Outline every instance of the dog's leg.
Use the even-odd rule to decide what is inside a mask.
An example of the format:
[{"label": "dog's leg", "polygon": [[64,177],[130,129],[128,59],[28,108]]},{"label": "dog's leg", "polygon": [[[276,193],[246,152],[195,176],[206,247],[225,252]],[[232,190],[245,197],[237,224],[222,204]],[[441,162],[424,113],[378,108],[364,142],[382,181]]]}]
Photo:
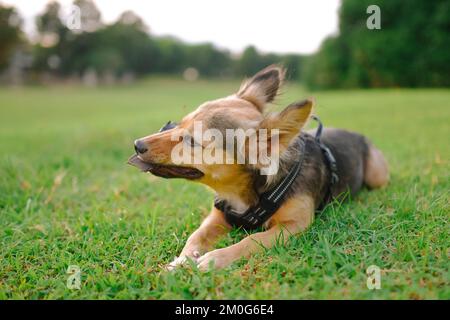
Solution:
[{"label": "dog's leg", "polygon": [[169,271],[180,265],[185,263],[187,258],[195,260],[212,248],[212,247],[219,237],[227,233],[231,228],[225,220],[222,212],[214,207],[211,212],[202,223],[198,229],[189,237],[179,257],[175,258],[167,267]]},{"label": "dog's leg", "polygon": [[389,181],[389,173],[388,164],[385,158],[380,150],[373,145],[369,145],[369,150],[365,165],[364,180],[365,183],[370,189],[383,187],[387,185]]},{"label": "dog's leg", "polygon": [[199,269],[204,271],[208,269],[211,261],[215,268],[219,269],[227,266],[242,257],[248,257],[259,250],[273,246],[278,240],[284,243],[288,240],[289,236],[305,230],[312,222],[314,218],[314,200],[309,196],[297,196],[287,201],[275,214],[270,221],[271,227],[266,231],[250,235],[238,243],[228,247],[211,251],[207,253],[198,259],[198,265]]}]

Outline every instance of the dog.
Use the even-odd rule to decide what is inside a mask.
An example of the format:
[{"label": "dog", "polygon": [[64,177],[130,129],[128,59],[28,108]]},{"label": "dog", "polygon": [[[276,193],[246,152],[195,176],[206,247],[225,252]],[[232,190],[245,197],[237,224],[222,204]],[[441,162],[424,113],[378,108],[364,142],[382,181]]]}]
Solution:
[{"label": "dog", "polygon": [[[237,93],[212,101],[205,102],[186,116],[177,124],[168,123],[160,132],[135,140],[135,153],[129,160],[130,164],[142,170],[164,178],[183,178],[205,184],[215,191],[216,198],[210,213],[188,239],[180,254],[167,267],[170,271],[190,259],[202,270],[223,268],[244,257],[249,257],[259,250],[273,246],[281,238],[283,243],[292,235],[305,231],[313,223],[316,212],[335,199],[342,199],[346,195],[354,195],[364,186],[372,189],[387,186],[389,179],[388,165],[381,151],[362,135],[340,129],[329,128],[305,131],[304,126],[312,116],[314,101],[309,99],[293,103],[278,113],[266,113],[265,108],[278,96],[286,72],[284,68],[273,65],[264,69],[242,84]],[[278,169],[275,174],[266,175],[260,174],[263,166],[260,162],[250,163],[246,157],[243,163],[194,163],[187,165],[173,162],[173,152],[177,145],[188,145],[197,150],[202,150],[206,148],[202,141],[196,141],[192,133],[195,122],[200,122],[204,129],[214,129],[222,132],[227,129],[266,129],[270,140],[278,140],[278,147],[268,151],[278,157]],[[215,242],[235,226],[252,230],[253,223],[260,228],[259,232],[252,233],[239,242],[228,247],[213,250]],[[276,193],[277,200],[271,199],[267,192]],[[259,147],[271,149],[267,142]]]}]

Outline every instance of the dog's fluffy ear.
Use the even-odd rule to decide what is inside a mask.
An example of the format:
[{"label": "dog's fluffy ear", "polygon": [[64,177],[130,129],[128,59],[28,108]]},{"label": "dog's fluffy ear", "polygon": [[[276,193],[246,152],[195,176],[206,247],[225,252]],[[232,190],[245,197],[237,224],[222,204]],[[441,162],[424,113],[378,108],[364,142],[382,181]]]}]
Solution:
[{"label": "dog's fluffy ear", "polygon": [[279,149],[281,154],[285,150],[286,150],[292,140],[299,134],[301,129],[305,126],[311,115],[313,108],[313,99],[307,99],[302,101],[293,103],[291,104],[279,113],[267,116],[261,123],[260,127],[268,130],[270,136],[274,136],[273,129],[278,129],[279,141]]},{"label": "dog's fluffy ear", "polygon": [[273,65],[272,65],[259,72],[250,79],[244,82],[241,86],[237,94],[237,96],[254,104],[261,111],[263,111],[264,106],[268,103],[273,101],[277,95],[283,81],[285,75],[285,71],[283,68]]}]

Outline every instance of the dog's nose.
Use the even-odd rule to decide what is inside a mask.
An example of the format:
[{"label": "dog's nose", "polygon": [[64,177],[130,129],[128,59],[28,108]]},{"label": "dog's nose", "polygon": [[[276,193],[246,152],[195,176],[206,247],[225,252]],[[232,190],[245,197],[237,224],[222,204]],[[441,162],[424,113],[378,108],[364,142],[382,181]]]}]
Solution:
[{"label": "dog's nose", "polygon": [[147,147],[146,147],[144,142],[138,139],[139,140],[135,140],[134,145],[134,146],[136,153],[141,154],[145,153],[148,149]]}]

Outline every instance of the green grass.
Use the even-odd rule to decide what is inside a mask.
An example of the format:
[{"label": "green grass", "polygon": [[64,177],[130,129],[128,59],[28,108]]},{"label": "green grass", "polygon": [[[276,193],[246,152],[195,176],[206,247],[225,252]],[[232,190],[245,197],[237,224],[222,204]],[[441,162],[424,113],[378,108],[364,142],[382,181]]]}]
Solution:
[{"label": "green grass", "polygon": [[[219,298],[244,299],[360,298],[365,299],[449,299],[449,185],[450,90],[385,90],[322,92],[313,94],[318,102],[317,113],[326,125],[351,129],[364,133],[383,150],[390,163],[392,180],[388,188],[370,192],[364,191],[353,201],[325,210],[306,233],[292,238],[286,247],[278,246],[260,253],[248,260],[242,260],[222,271],[201,273],[194,269],[181,269],[171,273],[163,272],[162,267],[178,255],[186,239],[198,226],[210,207],[214,194],[201,185],[175,180],[168,181],[140,173],[125,163],[131,153],[133,139],[153,132],[168,120],[176,120],[202,102],[231,93],[238,86],[237,82],[206,82],[186,83],[181,81],[155,78],[130,87],[92,89],[69,87],[45,88],[0,89],[0,298],[27,299],[124,299],[215,299]],[[382,290],[366,289],[366,268],[373,263],[382,269]],[[83,273],[81,290],[66,289],[68,265],[78,265]],[[310,95],[297,86],[288,86],[277,108]],[[243,238],[246,233],[234,231],[218,244],[225,247]]]}]

